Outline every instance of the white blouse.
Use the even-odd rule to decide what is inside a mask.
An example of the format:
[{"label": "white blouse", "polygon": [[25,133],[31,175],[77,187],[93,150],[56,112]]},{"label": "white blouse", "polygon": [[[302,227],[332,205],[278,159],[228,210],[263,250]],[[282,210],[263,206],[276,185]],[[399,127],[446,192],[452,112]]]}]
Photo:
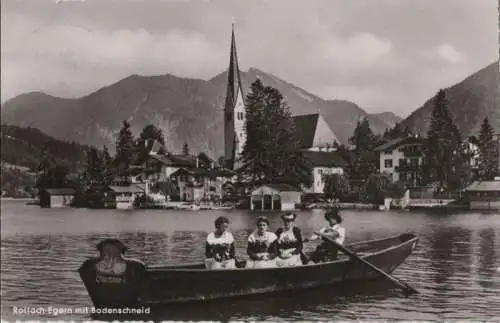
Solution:
[{"label": "white blouse", "polygon": [[[336,231],[339,235],[335,240],[337,243],[342,244],[344,243],[345,239],[345,228],[344,228],[338,224],[335,224],[333,227],[329,226],[323,228],[319,230],[319,232],[324,234],[328,235],[334,231]],[[316,236],[316,237],[320,238],[317,236]]]}]

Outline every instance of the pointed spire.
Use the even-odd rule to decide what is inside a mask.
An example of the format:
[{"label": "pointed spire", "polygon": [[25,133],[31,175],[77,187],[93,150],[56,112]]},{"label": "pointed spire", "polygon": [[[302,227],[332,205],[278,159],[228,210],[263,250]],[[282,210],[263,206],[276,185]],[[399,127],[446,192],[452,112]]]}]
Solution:
[{"label": "pointed spire", "polygon": [[233,108],[236,102],[238,92],[241,87],[241,80],[239,68],[238,64],[238,60],[236,46],[234,28],[234,19],[233,17],[232,28],[232,35],[231,42],[230,57],[228,75],[228,84],[226,96],[226,108],[230,107]]}]

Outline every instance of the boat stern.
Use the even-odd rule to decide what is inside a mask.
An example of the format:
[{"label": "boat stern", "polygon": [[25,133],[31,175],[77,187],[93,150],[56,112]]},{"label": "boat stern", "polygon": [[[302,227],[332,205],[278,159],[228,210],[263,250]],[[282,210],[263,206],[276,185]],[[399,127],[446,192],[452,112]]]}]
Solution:
[{"label": "boat stern", "polygon": [[116,254],[111,253],[107,254],[110,248],[103,248],[100,252],[100,256],[96,258],[88,259],[81,265],[78,271],[82,280],[93,303],[96,308],[133,306],[137,304],[140,291],[147,274],[146,266],[142,262],[138,260],[126,258],[120,253]]}]

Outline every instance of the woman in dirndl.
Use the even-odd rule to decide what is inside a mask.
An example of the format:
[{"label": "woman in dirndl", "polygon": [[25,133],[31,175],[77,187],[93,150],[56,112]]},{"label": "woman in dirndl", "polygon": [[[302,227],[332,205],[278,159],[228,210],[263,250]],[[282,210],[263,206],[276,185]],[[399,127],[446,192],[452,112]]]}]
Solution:
[{"label": "woman in dirndl", "polygon": [[257,219],[257,229],[252,233],[250,235],[248,239],[247,254],[250,256],[246,263],[246,268],[269,268],[276,267],[276,255],[277,251],[276,247],[277,237],[272,231],[268,231],[269,223],[268,218],[262,216]]},{"label": "woman in dirndl", "polygon": [[278,267],[284,267],[299,266],[303,264],[301,257],[302,256],[303,240],[301,230],[293,224],[296,218],[296,214],[292,213],[288,213],[281,216],[284,223],[283,227],[278,229],[276,233],[277,237],[277,252],[278,256],[276,260]]},{"label": "woman in dirndl", "polygon": [[[328,236],[334,239],[338,244],[342,245],[345,240],[345,228],[341,226],[342,220],[340,214],[340,210],[337,208],[335,208],[330,210],[325,213],[325,219],[328,223],[327,226],[319,230],[319,232]],[[318,246],[311,256],[311,259],[314,263],[328,261],[333,261],[337,259],[338,255],[338,248],[321,237],[322,242]],[[306,241],[311,241],[316,240],[321,238],[315,234]]]},{"label": "woman in dirndl", "polygon": [[234,239],[232,234],[227,231],[229,225],[229,221],[226,217],[220,216],[215,221],[215,226],[216,230],[208,235],[206,240],[205,257],[206,255],[205,264],[208,269],[232,269],[236,268]]}]

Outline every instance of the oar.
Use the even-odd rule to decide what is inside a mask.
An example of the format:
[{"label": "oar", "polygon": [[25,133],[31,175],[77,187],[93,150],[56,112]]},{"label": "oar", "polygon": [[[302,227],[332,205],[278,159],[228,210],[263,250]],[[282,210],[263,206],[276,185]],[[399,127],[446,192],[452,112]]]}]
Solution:
[{"label": "oar", "polygon": [[324,238],[324,239],[338,247],[342,252],[359,261],[372,269],[376,271],[394,283],[404,290],[408,294],[414,293],[418,293],[417,290],[406,283],[390,275],[374,265],[364,259],[360,257],[352,251],[337,242],[329,236],[319,232],[314,233],[318,235]]}]

